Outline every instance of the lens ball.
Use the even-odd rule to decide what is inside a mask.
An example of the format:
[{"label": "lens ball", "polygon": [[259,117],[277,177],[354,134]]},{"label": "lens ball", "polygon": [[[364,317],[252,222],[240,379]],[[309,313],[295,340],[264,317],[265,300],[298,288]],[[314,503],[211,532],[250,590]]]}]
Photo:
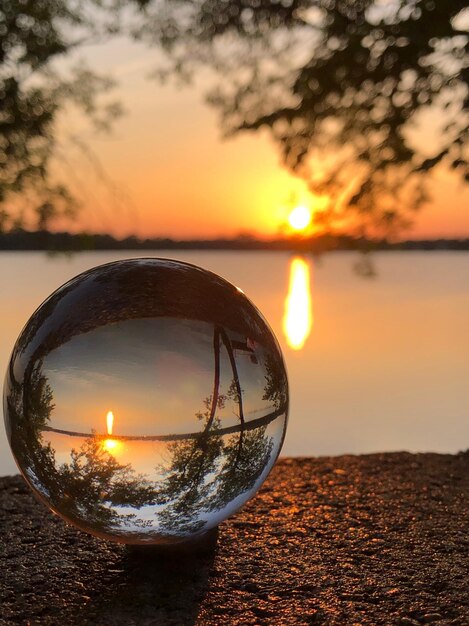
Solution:
[{"label": "lens ball", "polygon": [[195,266],[173,260],[149,258],[112,262],[82,273],[55,291],[35,312],[16,341],[6,375],[4,402],[7,434],[18,466],[33,491],[55,512],[79,528],[99,537],[129,544],[167,544],[187,541],[210,530],[242,506],[262,485],[279,454],[285,433],[288,407],[288,384],[280,347],[264,318],[242,291],[215,274]]}]

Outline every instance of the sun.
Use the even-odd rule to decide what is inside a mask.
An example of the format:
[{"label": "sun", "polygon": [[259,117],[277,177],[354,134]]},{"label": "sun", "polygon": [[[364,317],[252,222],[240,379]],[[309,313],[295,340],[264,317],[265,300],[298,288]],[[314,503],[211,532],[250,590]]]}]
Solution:
[{"label": "sun", "polygon": [[290,213],[288,217],[288,222],[292,229],[298,232],[303,231],[310,225],[311,219],[311,212],[306,206],[299,205],[293,209]]}]

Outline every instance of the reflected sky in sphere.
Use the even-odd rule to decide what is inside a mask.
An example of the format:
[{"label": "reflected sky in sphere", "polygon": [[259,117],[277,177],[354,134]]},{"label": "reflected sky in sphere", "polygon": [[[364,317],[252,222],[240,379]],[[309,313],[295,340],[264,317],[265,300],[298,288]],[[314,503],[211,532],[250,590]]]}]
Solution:
[{"label": "reflected sky in sphere", "polygon": [[285,434],[288,405],[288,386],[280,347],[263,317],[241,291],[214,274],[191,265],[160,259],[132,259],[104,265],[81,274],[56,291],[34,314],[17,340],[9,366],[5,388],[5,411],[8,436],[19,467],[31,487],[55,511],[79,527],[98,536],[128,543],[166,543],[182,541],[211,529],[246,502],[265,480],[279,453]]}]

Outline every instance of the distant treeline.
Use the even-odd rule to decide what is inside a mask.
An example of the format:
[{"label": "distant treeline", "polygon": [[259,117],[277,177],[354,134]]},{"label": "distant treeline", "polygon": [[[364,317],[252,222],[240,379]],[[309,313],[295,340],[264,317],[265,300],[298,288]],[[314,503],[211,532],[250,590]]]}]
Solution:
[{"label": "distant treeline", "polygon": [[457,239],[410,240],[392,243],[385,240],[372,240],[345,235],[321,235],[308,238],[302,237],[279,238],[270,240],[260,240],[253,237],[245,236],[229,239],[176,240],[167,238],[140,239],[134,236],[118,239],[106,234],[73,234],[66,232],[53,233],[48,231],[35,231],[18,230],[0,234],[0,251],[28,251],[41,250],[53,252],[75,252],[97,250],[152,250],[157,249],[172,250],[263,250],[309,252],[317,253],[336,250],[355,250],[362,251],[385,250],[469,250],[469,238]]}]

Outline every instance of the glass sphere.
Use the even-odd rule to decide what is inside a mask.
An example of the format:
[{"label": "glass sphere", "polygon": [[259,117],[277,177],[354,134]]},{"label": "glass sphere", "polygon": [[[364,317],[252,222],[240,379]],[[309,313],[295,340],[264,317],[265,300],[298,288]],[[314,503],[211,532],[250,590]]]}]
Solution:
[{"label": "glass sphere", "polygon": [[280,348],[266,321],[243,292],[215,274],[189,264],[171,260],[150,258],[118,261],[87,270],[58,289],[34,313],[15,344],[6,376],[4,400],[7,435],[19,468],[35,493],[56,513],[83,530],[103,538],[131,544],[175,543],[190,539],[216,526],[251,498],[265,480],[279,453],[287,426],[288,384]]}]

